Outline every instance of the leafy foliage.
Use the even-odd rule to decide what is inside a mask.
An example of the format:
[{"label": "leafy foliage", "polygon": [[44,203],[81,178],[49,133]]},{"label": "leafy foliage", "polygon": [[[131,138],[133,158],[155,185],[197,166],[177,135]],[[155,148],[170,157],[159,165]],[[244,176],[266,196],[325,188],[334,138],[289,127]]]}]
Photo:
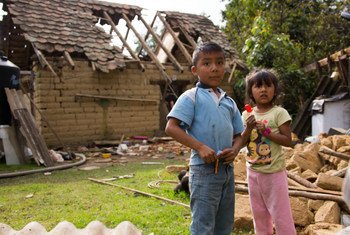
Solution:
[{"label": "leafy foliage", "polygon": [[[222,14],[227,23],[224,29],[229,38],[233,42],[233,46],[241,53],[241,58],[245,59],[249,67],[261,67],[274,68],[280,75],[281,84],[284,89],[283,98],[283,104],[292,115],[297,113],[302,104],[312,93],[315,88],[317,80],[302,72],[301,68],[306,65],[323,58],[329,54],[349,46],[350,36],[350,23],[340,17],[340,12],[345,9],[350,3],[349,1],[328,0],[307,0],[303,1],[295,0],[231,0],[227,5],[226,9]],[[235,84],[235,91],[242,91],[245,82],[239,82]],[[239,78],[243,80],[243,75]]]}]

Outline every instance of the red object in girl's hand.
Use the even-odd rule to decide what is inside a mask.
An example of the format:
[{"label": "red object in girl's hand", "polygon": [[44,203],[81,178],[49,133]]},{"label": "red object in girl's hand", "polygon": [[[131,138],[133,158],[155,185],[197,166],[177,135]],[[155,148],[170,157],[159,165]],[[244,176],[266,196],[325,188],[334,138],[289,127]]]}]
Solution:
[{"label": "red object in girl's hand", "polygon": [[249,113],[253,112],[252,111],[252,107],[248,104],[245,105],[245,110]]}]

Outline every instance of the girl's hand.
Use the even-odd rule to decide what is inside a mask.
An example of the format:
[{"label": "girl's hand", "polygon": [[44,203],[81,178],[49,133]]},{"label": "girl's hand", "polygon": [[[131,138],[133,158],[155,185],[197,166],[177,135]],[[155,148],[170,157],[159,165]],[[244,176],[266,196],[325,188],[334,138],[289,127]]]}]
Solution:
[{"label": "girl's hand", "polygon": [[209,147],[205,145],[201,145],[197,151],[198,151],[198,153],[207,164],[211,163],[216,161],[217,157],[215,151]]},{"label": "girl's hand", "polygon": [[221,159],[224,159],[224,164],[231,164],[229,163],[233,162],[239,151],[240,150],[235,148],[231,147],[233,148],[227,148],[223,150],[219,155],[218,153],[218,157]]},{"label": "girl's hand", "polygon": [[246,120],[246,128],[251,131],[251,130],[255,129],[254,128],[257,124],[257,122],[254,115],[249,115],[247,119]]},{"label": "girl's hand", "polygon": [[256,126],[260,134],[263,134],[265,131],[267,127],[265,123],[262,121],[257,121],[256,124]]},{"label": "girl's hand", "polygon": [[265,129],[265,126],[262,121],[257,121],[256,124],[256,126],[260,134],[261,133],[262,134]]}]

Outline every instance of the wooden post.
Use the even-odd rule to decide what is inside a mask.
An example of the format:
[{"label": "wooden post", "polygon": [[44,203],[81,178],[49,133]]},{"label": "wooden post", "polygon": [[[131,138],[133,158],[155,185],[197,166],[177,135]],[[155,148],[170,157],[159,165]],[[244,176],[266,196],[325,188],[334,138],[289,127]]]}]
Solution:
[{"label": "wooden post", "polygon": [[184,46],[183,44],[178,38],[175,34],[175,33],[171,28],[170,26],[159,12],[156,13],[159,18],[162,22],[170,34],[171,34],[179,48],[185,57],[189,64],[192,64],[192,58],[190,54],[189,54],[187,50]]},{"label": "wooden post", "polygon": [[181,202],[175,201],[167,198],[161,197],[157,195],[152,194],[138,190],[134,189],[119,185],[114,184],[100,180],[92,178],[88,178],[89,180],[94,182],[111,186],[120,188],[126,190],[136,193],[138,193],[145,196],[151,197],[168,202],[168,203],[175,204],[183,206],[187,208],[191,207],[190,206]]},{"label": "wooden post", "polygon": [[337,152],[325,146],[321,146],[319,150],[319,152],[337,157],[343,160],[348,161],[350,160],[350,155],[348,155],[344,153]]},{"label": "wooden post", "polygon": [[232,67],[230,75],[228,79],[228,83],[230,83],[233,77],[235,69],[236,69],[237,63],[234,63],[233,68]]},{"label": "wooden post", "polygon": [[308,188],[318,188],[317,185],[316,185],[301,177],[288,171],[287,172],[288,177],[294,180],[304,186]]}]

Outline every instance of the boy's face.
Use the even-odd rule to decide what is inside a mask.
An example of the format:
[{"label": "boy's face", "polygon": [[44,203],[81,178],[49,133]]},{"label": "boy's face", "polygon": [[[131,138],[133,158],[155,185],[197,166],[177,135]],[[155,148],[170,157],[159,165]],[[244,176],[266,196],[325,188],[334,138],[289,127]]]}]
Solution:
[{"label": "boy's face", "polygon": [[215,52],[200,52],[199,57],[199,59],[196,65],[191,68],[193,75],[198,76],[200,82],[211,88],[216,89],[220,84],[224,76],[225,70],[225,60],[224,55],[222,52],[218,52],[214,51]]}]

